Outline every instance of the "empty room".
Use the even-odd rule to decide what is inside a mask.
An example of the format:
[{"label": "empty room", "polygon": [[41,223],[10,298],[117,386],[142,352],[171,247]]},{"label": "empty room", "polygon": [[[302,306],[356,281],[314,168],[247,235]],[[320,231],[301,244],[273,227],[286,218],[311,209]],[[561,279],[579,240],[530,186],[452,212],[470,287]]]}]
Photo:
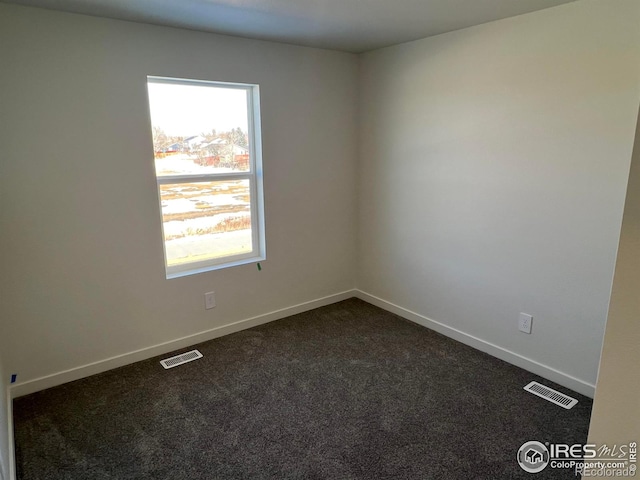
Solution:
[{"label": "empty room", "polygon": [[315,2],[244,0],[11,0],[0,4],[0,480],[187,479],[413,479],[622,478],[635,476],[640,426],[640,4],[638,0],[319,0]]}]

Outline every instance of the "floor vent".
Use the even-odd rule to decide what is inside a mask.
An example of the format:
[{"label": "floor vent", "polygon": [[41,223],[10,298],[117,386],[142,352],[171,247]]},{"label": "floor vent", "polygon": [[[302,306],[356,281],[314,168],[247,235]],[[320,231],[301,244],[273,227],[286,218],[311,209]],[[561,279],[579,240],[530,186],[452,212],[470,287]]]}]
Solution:
[{"label": "floor vent", "polygon": [[194,350],[179,355],[162,360],[160,362],[165,369],[172,368],[183,364],[203,357],[203,356],[198,350]]},{"label": "floor vent", "polygon": [[578,403],[578,400],[568,396],[534,381],[525,386],[524,390],[547,400],[568,410]]}]

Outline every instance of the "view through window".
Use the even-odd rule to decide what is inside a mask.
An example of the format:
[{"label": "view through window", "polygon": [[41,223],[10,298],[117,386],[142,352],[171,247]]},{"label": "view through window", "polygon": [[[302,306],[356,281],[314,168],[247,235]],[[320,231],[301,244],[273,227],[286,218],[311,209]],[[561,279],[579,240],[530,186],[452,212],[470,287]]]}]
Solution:
[{"label": "view through window", "polygon": [[253,85],[198,81],[148,76],[148,90],[155,164],[162,218],[166,269],[168,278],[264,259],[264,222],[262,197],[258,86]]}]

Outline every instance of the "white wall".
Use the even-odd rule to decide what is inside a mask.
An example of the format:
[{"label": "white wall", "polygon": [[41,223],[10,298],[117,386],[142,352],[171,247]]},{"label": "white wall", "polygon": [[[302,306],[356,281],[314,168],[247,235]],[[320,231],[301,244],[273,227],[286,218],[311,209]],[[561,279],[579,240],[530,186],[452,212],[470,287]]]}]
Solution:
[{"label": "white wall", "polygon": [[[635,0],[585,0],[570,4],[364,54],[361,61],[358,289],[519,355],[557,371],[566,385],[582,385],[587,394],[595,383],[611,285],[637,113],[640,78],[640,3]],[[519,311],[534,315],[532,336],[516,331]]]},{"label": "white wall", "polygon": [[[0,240],[0,289],[6,297],[0,315],[10,320],[6,328],[6,370],[18,373],[18,383],[70,369],[353,288],[355,284],[355,184],[357,63],[355,55],[0,4],[0,103],[2,107],[0,193],[2,233]],[[146,75],[257,83],[261,86],[267,254],[261,273],[254,264],[166,281],[165,277],[146,94]],[[204,311],[203,293],[215,289],[218,305],[214,310]]]},{"label": "white wall", "polygon": [[608,319],[605,336],[589,435],[589,442],[599,444],[621,444],[640,440],[640,357],[640,297],[638,293],[640,289],[640,117],[636,129],[634,152],[629,180]]}]

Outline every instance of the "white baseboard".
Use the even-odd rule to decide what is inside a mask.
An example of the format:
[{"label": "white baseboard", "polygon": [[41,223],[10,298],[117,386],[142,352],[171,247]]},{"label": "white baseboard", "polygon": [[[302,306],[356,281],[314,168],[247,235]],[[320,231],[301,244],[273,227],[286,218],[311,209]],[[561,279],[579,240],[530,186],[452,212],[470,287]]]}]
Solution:
[{"label": "white baseboard", "polygon": [[320,307],[341,301],[356,296],[356,290],[350,290],[332,295],[242,320],[167,342],[85,365],[9,386],[10,399],[32,393],[133,363],[184,348],[216,338]]},{"label": "white baseboard", "polygon": [[356,290],[355,296],[360,299],[413,322],[433,330],[455,340],[540,376],[588,397],[593,398],[595,391],[595,385],[591,384],[504,348],[468,334],[464,332],[431,319],[360,290]]}]

